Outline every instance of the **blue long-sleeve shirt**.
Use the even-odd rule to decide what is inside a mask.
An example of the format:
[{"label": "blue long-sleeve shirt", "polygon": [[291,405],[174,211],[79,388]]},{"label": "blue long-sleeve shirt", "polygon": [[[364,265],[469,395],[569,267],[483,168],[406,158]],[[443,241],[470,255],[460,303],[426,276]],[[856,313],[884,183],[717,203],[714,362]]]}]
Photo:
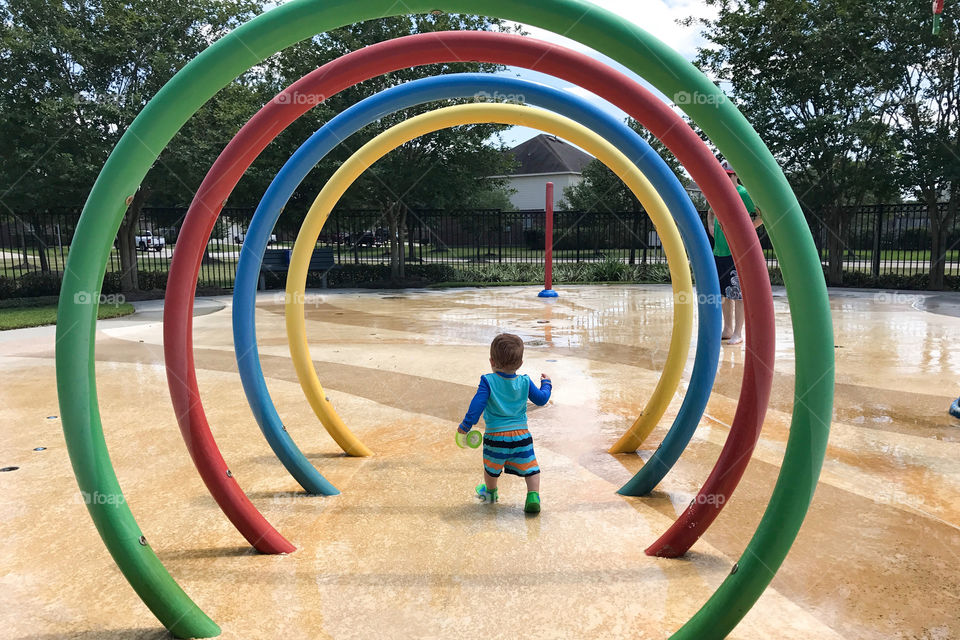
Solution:
[{"label": "blue long-sleeve shirt", "polygon": [[458,427],[460,432],[467,433],[483,416],[487,433],[527,427],[526,404],[528,400],[539,406],[545,405],[551,396],[552,384],[549,379],[544,379],[540,388],[526,375],[520,376],[495,372],[481,377],[476,393],[463,420]]}]

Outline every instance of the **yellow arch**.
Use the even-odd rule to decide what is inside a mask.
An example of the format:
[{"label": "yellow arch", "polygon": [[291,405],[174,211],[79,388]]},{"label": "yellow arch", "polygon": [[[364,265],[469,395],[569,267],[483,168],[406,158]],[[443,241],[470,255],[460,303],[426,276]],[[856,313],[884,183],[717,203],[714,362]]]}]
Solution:
[{"label": "yellow arch", "polygon": [[636,195],[653,221],[661,240],[670,270],[674,297],[674,322],[668,355],[660,380],[641,415],[623,438],[643,440],[655,426],[666,410],[678,387],[689,352],[693,322],[693,297],[691,273],[679,231],[663,200],[638,168],[621,152],[603,138],[580,124],[551,112],[513,104],[480,103],[448,107],[415,117],[381,134],[366,144],[338,169],[314,201],[299,232],[292,254],[287,278],[285,315],[290,352],[302,389],[315,413],[335,440],[348,455],[365,456],[371,453],[346,426],[327,398],[314,368],[307,339],[304,312],[305,287],[309,263],[324,223],[338,201],[357,178],[378,160],[396,148],[416,138],[441,129],[467,124],[494,123],[524,126],[557,135],[588,151],[612,170]]}]

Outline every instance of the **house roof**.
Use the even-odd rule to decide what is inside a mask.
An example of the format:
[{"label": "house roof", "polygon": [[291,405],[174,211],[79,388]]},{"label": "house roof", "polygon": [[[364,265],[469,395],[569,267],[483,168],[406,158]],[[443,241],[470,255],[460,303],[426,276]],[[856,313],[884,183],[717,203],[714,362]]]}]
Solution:
[{"label": "house roof", "polygon": [[551,135],[541,134],[515,147],[508,152],[514,155],[518,162],[518,166],[511,176],[539,174],[566,173],[573,173],[580,174],[585,166],[594,158],[590,155],[567,143]]}]

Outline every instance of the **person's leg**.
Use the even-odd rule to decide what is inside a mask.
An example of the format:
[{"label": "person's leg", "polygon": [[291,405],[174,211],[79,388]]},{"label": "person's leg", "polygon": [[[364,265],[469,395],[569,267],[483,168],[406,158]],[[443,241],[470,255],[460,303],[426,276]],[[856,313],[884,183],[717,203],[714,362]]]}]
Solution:
[{"label": "person's leg", "polygon": [[540,484],[540,473],[525,477],[526,488],[528,492],[539,492]]},{"label": "person's leg", "polygon": [[719,281],[719,290],[721,295],[723,323],[722,332],[722,339],[727,340],[732,334],[734,326],[733,310],[732,301],[728,298],[727,289],[730,284],[729,274],[733,267],[732,258],[724,256],[714,256],[715,264],[717,269]]},{"label": "person's leg", "polygon": [[722,340],[728,340],[734,335],[735,317],[735,305],[735,301],[723,296],[722,303],[723,326],[722,333]]},{"label": "person's leg", "polygon": [[729,344],[740,344],[743,340],[743,332],[745,321],[745,309],[742,299],[734,301],[734,314],[735,316],[734,329],[729,341]]},{"label": "person's leg", "polygon": [[479,498],[488,502],[498,502],[498,483],[499,477],[503,471],[503,463],[497,460],[491,448],[496,443],[488,436],[484,436],[483,461],[483,478],[484,482],[476,487],[476,493]]},{"label": "person's leg", "polygon": [[539,494],[540,480],[540,474],[538,471],[536,474],[524,477],[527,488],[527,494],[524,507],[524,511],[529,514],[538,514],[541,510],[541,503]]},{"label": "person's leg", "polygon": [[531,445],[528,451],[518,462],[517,467],[518,473],[524,477],[527,493],[524,507],[524,511],[529,514],[536,514],[540,512],[541,508],[539,492],[540,486],[540,471],[539,464],[532,446],[532,438]]},{"label": "person's leg", "polygon": [[484,468],[483,477],[485,486],[488,492],[491,492],[497,490],[499,477],[490,475]]},{"label": "person's leg", "polygon": [[729,284],[724,292],[730,304],[732,321],[729,325],[730,329],[728,344],[733,345],[739,344],[743,342],[744,317],[745,312],[739,282],[739,278],[734,267],[729,272]]},{"label": "person's leg", "polygon": [[478,498],[485,502],[495,503],[499,501],[498,487],[497,489],[498,476],[491,476],[485,469],[483,475],[484,482],[476,486],[475,491]]}]

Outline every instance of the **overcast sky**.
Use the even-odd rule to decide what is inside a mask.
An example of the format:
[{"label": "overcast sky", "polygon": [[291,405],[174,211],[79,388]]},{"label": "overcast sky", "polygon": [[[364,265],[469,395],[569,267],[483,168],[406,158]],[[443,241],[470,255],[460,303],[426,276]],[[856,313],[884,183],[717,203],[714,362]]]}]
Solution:
[{"label": "overcast sky", "polygon": [[[677,24],[677,20],[689,17],[712,17],[715,11],[699,0],[591,0],[596,4],[617,14],[651,33],[690,60],[694,58],[698,47],[703,42],[699,35],[700,28],[696,25],[687,27]],[[586,98],[622,120],[627,115],[600,98],[580,88],[553,77],[523,69],[515,68],[503,73],[566,90]],[[653,89],[650,85],[625,68],[593,50],[571,40],[542,29],[524,25],[524,29],[533,37],[568,47],[602,61],[636,79],[649,89]],[[534,136],[540,132],[516,126],[503,134],[503,141],[512,147]],[[662,94],[653,91],[662,98]]]}]

